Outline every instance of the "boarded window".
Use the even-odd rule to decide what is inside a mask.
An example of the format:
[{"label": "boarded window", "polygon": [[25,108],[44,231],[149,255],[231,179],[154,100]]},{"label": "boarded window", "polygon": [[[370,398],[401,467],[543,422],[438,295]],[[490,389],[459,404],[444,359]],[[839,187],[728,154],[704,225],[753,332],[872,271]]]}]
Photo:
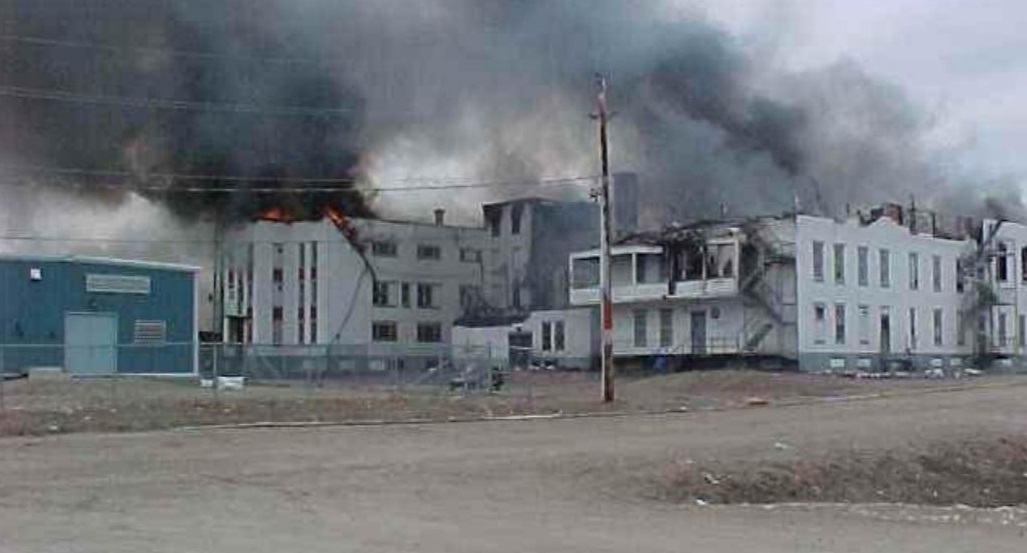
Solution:
[{"label": "boarded window", "polygon": [[162,344],[166,342],[166,322],[162,320],[136,320],[134,326],[134,342],[137,344],[145,344],[149,345]]}]

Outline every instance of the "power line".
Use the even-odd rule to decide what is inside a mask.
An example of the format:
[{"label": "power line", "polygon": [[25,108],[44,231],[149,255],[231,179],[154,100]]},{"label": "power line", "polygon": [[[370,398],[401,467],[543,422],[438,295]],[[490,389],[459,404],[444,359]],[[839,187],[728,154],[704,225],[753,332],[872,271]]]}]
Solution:
[{"label": "power line", "polygon": [[[424,179],[401,181],[409,184],[400,186],[343,187],[335,186],[304,186],[260,187],[190,186],[186,187],[124,183],[62,183],[63,187],[73,190],[102,189],[108,190],[167,193],[172,194],[250,193],[255,194],[296,194],[341,193],[359,194],[366,193],[388,193],[518,187],[553,187],[578,185],[583,182],[595,181],[598,177],[588,176],[542,179],[515,181],[491,181],[456,183],[448,183],[443,180]],[[56,183],[40,183],[28,181],[0,181],[0,186],[17,187],[51,186]],[[418,183],[439,183],[437,184],[416,184]],[[309,182],[293,180],[290,182]]]},{"label": "power line", "polygon": [[47,46],[95,50],[113,54],[122,54],[126,52],[136,52],[142,54],[161,55],[206,60],[222,60],[245,61],[282,64],[324,65],[325,61],[302,58],[276,57],[265,57],[242,55],[231,55],[202,52],[134,46],[122,47],[96,43],[11,35],[1,35],[0,41],[9,42],[16,42],[38,46]]},{"label": "power line", "polygon": [[297,106],[265,106],[249,104],[204,102],[149,98],[138,98],[104,95],[93,95],[54,89],[45,89],[0,85],[0,96],[100,105],[106,105],[148,109],[215,111],[234,113],[259,113],[275,115],[318,116],[336,116],[354,112],[352,108],[316,108]]}]

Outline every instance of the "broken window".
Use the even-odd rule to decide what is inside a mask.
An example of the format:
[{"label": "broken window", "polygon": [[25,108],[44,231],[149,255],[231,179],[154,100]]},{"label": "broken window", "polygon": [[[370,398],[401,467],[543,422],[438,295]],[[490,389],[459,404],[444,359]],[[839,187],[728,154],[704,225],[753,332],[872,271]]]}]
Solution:
[{"label": "broken window", "polygon": [[704,274],[703,263],[703,254],[701,249],[697,248],[681,251],[684,261],[683,265],[685,270],[684,280],[701,280]]},{"label": "broken window", "polygon": [[814,342],[817,344],[825,344],[826,326],[826,307],[822,304],[814,304],[814,320],[815,324],[814,331]]},{"label": "broken window", "polygon": [[591,257],[587,258],[572,259],[572,284],[575,289],[580,289],[596,287],[599,285],[599,279],[600,265],[598,257]]},{"label": "broken window", "polygon": [[730,278],[734,276],[734,245],[726,244],[716,246],[716,256],[717,260],[716,267],[716,275],[722,278]]},{"label": "broken window", "polygon": [[996,280],[999,282],[1007,282],[1009,279],[1009,268],[1007,248],[1006,244],[1000,241],[997,246],[996,269]]},{"label": "broken window", "polygon": [[917,252],[909,252],[909,286],[910,290],[919,290],[919,257]]}]

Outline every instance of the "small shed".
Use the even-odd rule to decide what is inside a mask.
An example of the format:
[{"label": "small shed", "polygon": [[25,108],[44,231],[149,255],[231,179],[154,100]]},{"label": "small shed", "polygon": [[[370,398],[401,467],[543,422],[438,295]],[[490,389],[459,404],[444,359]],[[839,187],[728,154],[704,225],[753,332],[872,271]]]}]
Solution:
[{"label": "small shed", "polygon": [[183,265],[80,256],[12,255],[0,255],[0,373],[24,373],[35,367],[59,367],[71,375],[195,375],[198,367],[198,322],[197,267]]}]

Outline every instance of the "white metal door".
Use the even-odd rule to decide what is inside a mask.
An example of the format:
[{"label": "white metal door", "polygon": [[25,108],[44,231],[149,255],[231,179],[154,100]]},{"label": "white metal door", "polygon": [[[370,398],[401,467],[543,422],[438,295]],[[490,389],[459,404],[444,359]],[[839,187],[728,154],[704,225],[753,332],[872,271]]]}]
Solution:
[{"label": "white metal door", "polygon": [[64,361],[65,369],[68,373],[86,375],[115,374],[117,366],[117,315],[112,313],[65,313],[65,350]]}]

